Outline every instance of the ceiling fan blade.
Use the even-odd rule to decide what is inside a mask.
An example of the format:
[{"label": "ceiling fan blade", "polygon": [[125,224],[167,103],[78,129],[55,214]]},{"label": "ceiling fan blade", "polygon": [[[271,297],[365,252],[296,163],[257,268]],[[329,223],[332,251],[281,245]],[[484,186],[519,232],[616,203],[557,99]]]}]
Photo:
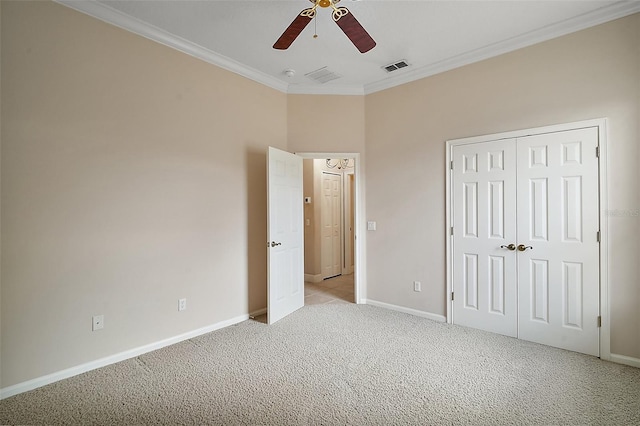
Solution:
[{"label": "ceiling fan blade", "polygon": [[373,39],[352,14],[348,10],[346,7],[339,7],[334,14],[334,19],[336,23],[361,53],[365,53],[375,47],[376,43]]},{"label": "ceiling fan blade", "polygon": [[316,12],[310,8],[304,10],[297,16],[283,33],[273,46],[274,49],[285,50],[289,48],[290,46],[304,29],[311,21]]}]

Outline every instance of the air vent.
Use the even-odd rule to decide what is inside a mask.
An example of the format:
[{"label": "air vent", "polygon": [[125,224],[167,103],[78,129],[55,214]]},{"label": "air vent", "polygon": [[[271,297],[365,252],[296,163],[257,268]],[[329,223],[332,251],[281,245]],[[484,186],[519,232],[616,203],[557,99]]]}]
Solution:
[{"label": "air vent", "polygon": [[305,76],[315,81],[323,84],[329,81],[337,79],[341,77],[341,75],[337,74],[330,70],[326,66],[316,70],[305,74]]},{"label": "air vent", "polygon": [[407,60],[400,60],[398,62],[381,67],[383,68],[388,72],[392,72],[405,67],[407,67],[410,65],[405,61]]}]

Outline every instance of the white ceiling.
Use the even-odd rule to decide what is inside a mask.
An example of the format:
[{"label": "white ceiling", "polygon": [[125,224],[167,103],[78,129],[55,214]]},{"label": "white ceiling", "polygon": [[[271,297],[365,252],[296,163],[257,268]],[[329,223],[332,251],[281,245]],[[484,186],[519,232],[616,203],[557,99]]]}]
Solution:
[{"label": "white ceiling", "polygon": [[[531,1],[513,0],[491,1],[481,0],[459,1],[342,0],[339,5],[347,7],[378,44],[369,53],[361,54],[332,20],[330,10],[318,8],[316,19],[310,23],[287,51],[273,50],[272,45],[301,10],[312,6],[308,0],[233,0],[110,1],[56,0],[61,3],[100,19],[175,48],[284,92],[314,94],[368,94],[566,34],[640,11],[640,1],[606,1],[577,0]],[[326,83],[317,83],[304,75],[324,67],[342,77]],[[381,67],[405,59],[411,66],[389,73]],[[284,74],[287,68],[296,71],[292,78]]]}]

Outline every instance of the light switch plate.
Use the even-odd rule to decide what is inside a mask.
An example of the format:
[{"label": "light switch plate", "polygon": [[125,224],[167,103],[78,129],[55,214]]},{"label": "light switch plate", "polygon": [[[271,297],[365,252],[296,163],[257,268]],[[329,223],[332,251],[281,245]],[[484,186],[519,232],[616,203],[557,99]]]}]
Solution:
[{"label": "light switch plate", "polygon": [[374,221],[368,221],[367,224],[367,230],[371,231],[375,231],[376,229],[376,222]]}]

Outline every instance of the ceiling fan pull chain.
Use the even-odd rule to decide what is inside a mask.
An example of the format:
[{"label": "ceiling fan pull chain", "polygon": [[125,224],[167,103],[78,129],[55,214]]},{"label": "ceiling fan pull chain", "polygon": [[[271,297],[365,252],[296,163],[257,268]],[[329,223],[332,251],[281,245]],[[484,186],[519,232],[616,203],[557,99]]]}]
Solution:
[{"label": "ceiling fan pull chain", "polygon": [[314,39],[318,38],[317,29],[317,19],[314,19],[314,33],[313,37]]}]

